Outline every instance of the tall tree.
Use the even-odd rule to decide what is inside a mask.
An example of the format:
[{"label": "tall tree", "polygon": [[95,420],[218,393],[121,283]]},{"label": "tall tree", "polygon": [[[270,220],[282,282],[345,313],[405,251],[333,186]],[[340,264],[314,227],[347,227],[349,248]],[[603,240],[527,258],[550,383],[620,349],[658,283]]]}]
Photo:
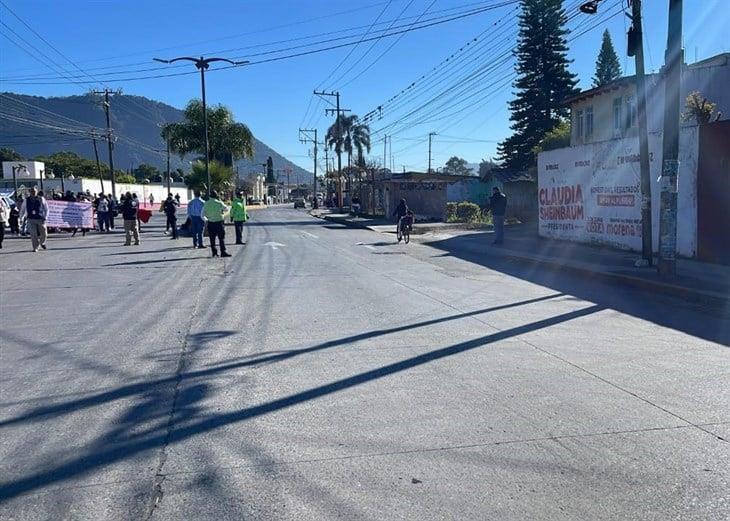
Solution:
[{"label": "tall tree", "polygon": [[603,34],[601,48],[596,63],[596,71],[593,80],[593,86],[598,87],[609,83],[621,77],[622,73],[618,57],[615,51],[609,31],[606,29]]},{"label": "tall tree", "polygon": [[498,145],[498,157],[502,167],[514,171],[523,171],[533,166],[535,162],[534,148],[548,131],[554,128],[562,118],[567,116],[568,109],[563,103],[565,99],[576,92],[577,78],[568,70],[567,45],[566,13],[562,6],[562,0],[522,0],[522,9],[519,19],[519,31],[516,69],[519,76],[514,85],[517,91],[514,100],[510,102],[512,135]]},{"label": "tall tree", "polygon": [[[210,148],[209,153],[209,159],[218,161],[228,166],[232,165],[233,160],[244,158],[253,158],[254,152],[254,138],[248,127],[244,124],[235,122],[233,115],[229,109],[222,105],[207,108],[208,120],[208,131]],[[177,123],[171,123],[163,126],[161,133],[162,139],[169,140],[171,149],[178,153],[181,157],[189,153],[197,153],[203,155],[205,151],[204,128],[204,119],[201,100],[193,99],[187,105],[184,111],[184,121]]]},{"label": "tall tree", "polygon": [[0,149],[0,162],[9,161],[23,161],[23,157],[17,152],[13,149],[4,147]]},{"label": "tall tree", "polygon": [[472,169],[468,167],[468,164],[466,160],[462,158],[456,156],[452,156],[445,164],[443,169],[443,173],[449,175],[469,175],[472,173]]},{"label": "tall tree", "polygon": [[348,154],[348,165],[350,165],[353,152],[357,152],[357,162],[358,166],[364,166],[364,156],[363,151],[370,152],[371,147],[369,126],[360,122],[358,116],[354,115],[340,115],[336,121],[329,128],[326,135],[326,141],[328,146],[333,149],[338,155],[344,152]]}]

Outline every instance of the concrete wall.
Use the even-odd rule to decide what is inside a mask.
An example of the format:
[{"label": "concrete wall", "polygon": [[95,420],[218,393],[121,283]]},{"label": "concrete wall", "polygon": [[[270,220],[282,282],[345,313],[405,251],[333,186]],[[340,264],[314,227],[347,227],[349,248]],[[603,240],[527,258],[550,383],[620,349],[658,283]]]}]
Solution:
[{"label": "concrete wall", "polygon": [[[641,250],[640,175],[638,156],[638,138],[625,138],[543,152],[538,157],[539,219],[541,236],[599,244],[637,251]],[[697,174],[698,126],[690,126],[681,128],[679,157],[680,163],[678,193],[678,221],[677,242],[678,254],[695,258],[697,251]],[[654,251],[658,246],[661,160],[662,156],[662,134],[653,132],[649,137],[650,171],[652,182],[652,226]],[[579,201],[552,201],[552,193],[564,194],[567,189],[574,194],[579,186],[581,190]]]},{"label": "concrete wall", "polygon": [[386,193],[389,200],[387,207],[387,215],[392,214],[401,198],[405,198],[410,209],[415,213],[418,218],[443,219],[445,212],[447,199],[446,195],[447,189],[447,182],[422,183],[416,182],[401,182],[395,181],[386,183]]},{"label": "concrete wall", "polygon": [[43,162],[29,161],[2,161],[2,169],[3,179],[9,180],[13,180],[13,166],[25,166],[25,169],[20,169],[16,170],[16,179],[19,180],[40,179],[41,173],[45,167]]},{"label": "concrete wall", "polygon": [[[141,201],[148,202],[150,193],[154,196],[155,203],[159,202],[166,198],[168,193],[166,184],[153,183],[144,185],[136,184],[116,183],[116,191],[117,199],[122,194],[128,191],[137,194]],[[70,190],[74,193],[89,191],[92,194],[97,194],[102,191],[100,179],[65,179],[63,185],[67,191]],[[192,192],[188,190],[187,186],[182,183],[172,183],[171,188],[172,195],[179,194],[181,203],[186,204],[192,197]],[[44,191],[49,192],[53,189],[60,192],[62,184],[59,178],[50,179],[44,180]],[[111,182],[108,180],[104,180],[104,193],[111,194]],[[26,182],[22,183],[28,188],[32,186],[40,187],[39,182],[36,180],[31,183]]]}]

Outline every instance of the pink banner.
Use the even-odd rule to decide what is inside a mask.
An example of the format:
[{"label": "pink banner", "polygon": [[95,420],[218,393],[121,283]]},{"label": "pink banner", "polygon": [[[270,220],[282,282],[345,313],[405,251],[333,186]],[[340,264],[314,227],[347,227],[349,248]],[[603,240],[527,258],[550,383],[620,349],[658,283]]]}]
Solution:
[{"label": "pink banner", "polygon": [[93,210],[91,202],[72,202],[52,200],[47,200],[49,211],[46,220],[47,227],[62,228],[86,228],[90,229],[94,228]]}]

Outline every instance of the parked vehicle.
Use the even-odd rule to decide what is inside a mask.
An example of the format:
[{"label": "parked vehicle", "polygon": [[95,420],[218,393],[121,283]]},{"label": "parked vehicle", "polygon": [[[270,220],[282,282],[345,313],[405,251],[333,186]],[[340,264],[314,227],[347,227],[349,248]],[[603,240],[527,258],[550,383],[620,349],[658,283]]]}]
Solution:
[{"label": "parked vehicle", "polygon": [[306,204],[304,199],[302,198],[298,198],[294,200],[294,208],[306,208]]}]

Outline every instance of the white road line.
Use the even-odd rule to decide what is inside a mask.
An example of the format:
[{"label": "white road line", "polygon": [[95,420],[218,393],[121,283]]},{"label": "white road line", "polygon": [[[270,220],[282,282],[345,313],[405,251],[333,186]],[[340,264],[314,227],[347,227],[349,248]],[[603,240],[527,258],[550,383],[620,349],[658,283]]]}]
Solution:
[{"label": "white road line", "polygon": [[311,233],[304,231],[302,233],[312,238],[316,239],[320,238],[319,237]]}]

